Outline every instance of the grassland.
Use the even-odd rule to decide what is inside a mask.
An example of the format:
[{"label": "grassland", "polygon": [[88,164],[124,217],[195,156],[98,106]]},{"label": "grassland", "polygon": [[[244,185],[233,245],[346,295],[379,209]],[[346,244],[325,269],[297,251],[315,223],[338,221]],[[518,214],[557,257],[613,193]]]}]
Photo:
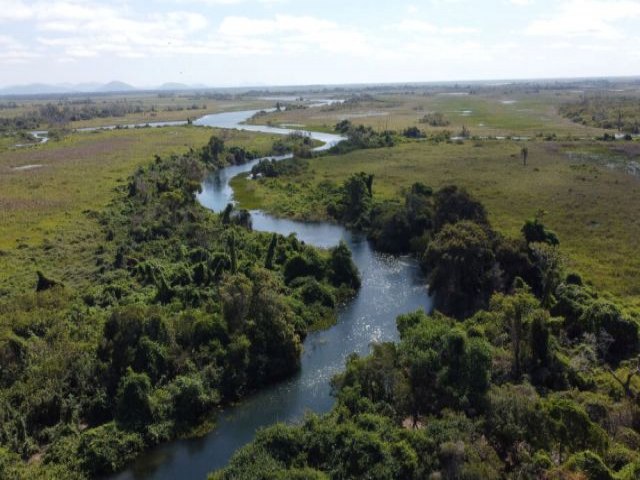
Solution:
[{"label": "grassland", "polygon": [[201,147],[214,133],[223,138],[227,144],[240,146],[260,152],[268,152],[276,137],[246,132],[185,126],[153,129],[131,129],[71,134],[62,141],[24,148],[10,148],[7,141],[0,151],[0,294],[31,287],[34,281],[36,269],[43,268],[55,276],[73,284],[81,283],[93,267],[91,259],[101,240],[92,211],[99,211],[115,197],[114,188],[124,183],[137,167],[149,163],[155,154],[163,156]]},{"label": "grassland", "polygon": [[336,123],[344,119],[349,119],[354,123],[373,127],[378,130],[402,130],[411,126],[417,126],[428,132],[443,129],[418,122],[428,112],[441,112],[451,124],[445,128],[456,134],[464,126],[470,130],[472,135],[483,136],[545,136],[553,134],[560,136],[590,137],[602,134],[602,130],[572,122],[558,113],[559,105],[579,99],[579,94],[571,91],[538,92],[512,91],[507,89],[503,91],[493,91],[489,93],[447,92],[416,94],[385,94],[342,105],[334,105],[316,109],[302,109],[270,113],[254,120],[259,123],[284,124],[299,124],[311,129],[323,131],[331,130]]},{"label": "grassland", "polygon": [[540,210],[546,211],[543,222],[558,233],[570,268],[581,273],[597,287],[624,298],[631,304],[640,305],[640,256],[637,249],[640,236],[640,178],[629,173],[630,164],[640,153],[640,145],[634,142],[614,146],[600,142],[527,142],[529,153],[528,166],[524,167],[519,157],[522,142],[489,140],[435,145],[425,142],[407,142],[392,148],[356,151],[346,155],[321,157],[311,160],[307,172],[292,178],[251,180],[236,178],[233,183],[237,198],[244,207],[261,208],[281,215],[302,218],[327,218],[318,184],[325,181],[339,184],[351,173],[363,171],[374,174],[374,197],[379,200],[397,198],[402,189],[419,180],[436,188],[448,184],[457,184],[465,187],[486,205],[492,222],[497,229],[509,235],[517,235],[525,219],[530,218]]},{"label": "grassland", "polygon": [[[193,119],[206,114],[237,110],[256,109],[271,107],[274,102],[252,97],[212,96],[193,94],[173,94],[167,93],[161,94],[153,93],[115,94],[78,96],[72,97],[64,96],[56,97],[52,95],[45,98],[13,100],[9,101],[16,104],[16,108],[7,108],[0,110],[0,116],[4,118],[14,118],[36,112],[44,105],[51,104],[62,107],[75,108],[83,106],[85,101],[90,106],[100,108],[118,104],[123,104],[139,108],[140,112],[127,114],[122,116],[98,117],[86,120],[68,122],[67,127],[73,129],[77,128],[144,123],[164,121],[185,121],[189,118]],[[51,126],[44,124],[39,127],[45,129]],[[10,103],[6,100],[0,100],[0,103]]]}]

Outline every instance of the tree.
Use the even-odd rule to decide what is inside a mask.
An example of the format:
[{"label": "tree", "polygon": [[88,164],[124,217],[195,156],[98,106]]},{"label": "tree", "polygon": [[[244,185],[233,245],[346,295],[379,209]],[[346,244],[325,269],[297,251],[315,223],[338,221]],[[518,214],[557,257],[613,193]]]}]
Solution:
[{"label": "tree", "polygon": [[485,230],[477,224],[470,221],[461,221],[454,224],[447,224],[436,236],[430,244],[424,256],[423,268],[427,272],[430,292],[435,293],[436,307],[446,314],[459,318],[464,318],[474,313],[477,309],[487,306],[489,298],[497,283],[497,267],[491,241]]},{"label": "tree", "polygon": [[251,359],[249,372],[255,384],[262,385],[285,378],[299,368],[302,345],[301,340],[294,327],[294,316],[289,304],[283,301],[283,297],[278,292],[279,286],[274,273],[266,269],[258,268],[252,271],[252,288],[249,315],[251,321],[247,329],[247,334],[251,342]]},{"label": "tree", "polygon": [[60,282],[56,280],[47,277],[39,270],[35,273],[37,273],[37,278],[36,291],[41,292],[50,289],[54,287],[63,287],[64,285]]},{"label": "tree", "polygon": [[595,300],[585,309],[580,319],[584,331],[589,332],[601,337],[605,334],[610,337],[610,345],[603,349],[602,355],[606,361],[611,361],[615,363],[634,354],[638,351],[638,325],[633,320],[626,318],[615,304],[604,300]]},{"label": "tree", "polygon": [[206,390],[200,377],[194,374],[193,376],[180,376],[175,379],[171,386],[171,390],[173,407],[173,413],[177,423],[181,424],[186,427],[193,425],[213,406],[215,399]]},{"label": "tree", "polygon": [[231,219],[231,215],[234,209],[234,207],[232,203],[228,203],[223,211],[221,215],[221,222],[224,226],[229,224]]},{"label": "tree", "polygon": [[318,254],[313,250],[309,250],[305,252],[294,254],[292,257],[288,259],[284,266],[284,277],[287,284],[299,277],[311,276],[318,280],[322,279],[325,274],[325,264]]},{"label": "tree", "polygon": [[233,333],[242,329],[248,316],[251,300],[251,295],[252,283],[245,275],[240,273],[227,276],[224,278],[220,287],[220,296],[224,317],[228,325],[229,331]]},{"label": "tree", "polygon": [[496,295],[492,300],[492,310],[498,311],[505,330],[509,334],[512,357],[512,375],[516,381],[520,379],[522,372],[522,368],[525,361],[526,348],[528,343],[530,323],[532,314],[538,306],[537,300],[526,291],[521,290],[512,295]]},{"label": "tree", "polygon": [[231,261],[231,273],[236,274],[238,270],[238,260],[236,246],[236,239],[235,234],[232,230],[228,238],[229,254]]},{"label": "tree", "polygon": [[532,220],[527,220],[523,226],[521,231],[525,239],[528,244],[536,242],[543,242],[553,246],[559,245],[559,241],[557,236],[552,230],[547,230],[543,224],[539,220],[538,216]]},{"label": "tree", "polygon": [[113,423],[108,423],[95,428],[87,430],[80,435],[77,454],[84,471],[92,477],[96,477],[117,471],[133,460],[145,447],[145,442],[139,433],[121,430]]},{"label": "tree", "polygon": [[151,392],[151,383],[148,376],[143,373],[136,373],[130,368],[121,380],[118,389],[116,400],[116,413],[115,417],[117,422],[126,429],[135,430],[140,430],[150,423],[152,419],[150,400],[149,396]]},{"label": "tree", "polygon": [[452,321],[442,316],[428,316],[420,311],[415,318],[403,330],[399,349],[402,367],[407,371],[410,388],[411,402],[411,416],[438,412],[443,408],[462,409],[470,412],[477,412],[482,406],[489,384],[491,361],[490,347],[484,339],[477,337],[469,338],[464,330],[452,326]]},{"label": "tree", "polygon": [[521,155],[523,162],[523,166],[527,166],[528,154],[528,147],[524,146],[523,146],[521,150]]},{"label": "tree", "polygon": [[361,283],[360,277],[357,268],[352,259],[351,252],[345,242],[341,241],[338,246],[331,249],[330,266],[330,274],[332,283],[337,286],[345,285],[353,289],[359,288]]},{"label": "tree", "polygon": [[549,245],[545,243],[532,243],[530,246],[531,253],[540,278],[542,307],[546,308],[550,308],[554,301],[554,294],[562,279],[562,258],[557,247]]},{"label": "tree", "polygon": [[453,185],[441,188],[436,194],[435,199],[434,226],[436,230],[440,230],[444,225],[454,223],[463,220],[467,220],[481,224],[488,224],[486,213],[483,205],[471,197],[465,190]]},{"label": "tree", "polygon": [[369,222],[369,214],[372,204],[372,188],[373,176],[361,173],[351,175],[345,182],[343,188],[343,193],[341,201],[341,216],[343,220],[349,224],[359,228],[366,226]]},{"label": "tree", "polygon": [[219,164],[220,159],[220,155],[224,152],[225,147],[222,139],[214,135],[210,139],[207,145],[203,148],[202,158],[205,163],[210,163]]},{"label": "tree", "polygon": [[532,368],[544,368],[548,366],[550,351],[550,332],[547,323],[547,318],[548,314],[541,314],[541,312],[535,312],[531,325],[530,340],[531,357]]},{"label": "tree", "polygon": [[265,261],[265,268],[269,269],[273,269],[273,265],[276,247],[277,247],[278,237],[275,232],[272,236],[268,249]]}]

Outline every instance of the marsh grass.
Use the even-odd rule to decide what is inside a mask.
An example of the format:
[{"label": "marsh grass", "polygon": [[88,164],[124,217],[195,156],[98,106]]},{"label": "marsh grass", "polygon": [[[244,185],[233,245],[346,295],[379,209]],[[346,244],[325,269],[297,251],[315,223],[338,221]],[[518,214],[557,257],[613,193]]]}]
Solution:
[{"label": "marsh grass", "polygon": [[525,220],[543,210],[545,224],[557,232],[570,269],[578,271],[598,288],[624,298],[631,304],[640,305],[640,256],[637,249],[640,236],[640,179],[620,169],[610,168],[599,161],[587,161],[569,154],[581,149],[605,152],[612,156],[620,156],[619,145],[599,142],[528,142],[529,154],[528,166],[523,167],[519,154],[523,142],[507,141],[467,141],[462,144],[446,144],[434,145],[427,142],[409,142],[390,148],[357,151],[341,156],[329,156],[312,159],[306,172],[291,178],[248,180],[242,176],[233,180],[236,199],[246,208],[261,208],[279,215],[307,219],[326,219],[321,182],[340,184],[352,173],[363,171],[374,174],[374,195],[377,200],[398,199],[402,190],[418,180],[436,188],[449,184],[462,185],[485,204],[496,229],[508,235],[517,235]]},{"label": "marsh grass", "polygon": [[[35,271],[40,268],[73,285],[79,285],[86,281],[96,269],[94,252],[104,242],[103,233],[97,223],[96,214],[118,195],[117,187],[125,184],[127,179],[139,166],[146,165],[153,160],[155,154],[162,156],[186,152],[190,148],[201,148],[214,133],[223,138],[228,145],[237,145],[263,153],[268,152],[277,137],[255,133],[197,127],[166,127],[160,128],[131,129],[71,134],[62,141],[18,149],[5,145],[0,151],[0,295],[31,288],[35,285]],[[14,167],[41,165],[36,168],[18,170]]]},{"label": "marsh grass", "polygon": [[276,124],[289,123],[305,124],[308,129],[330,131],[338,121],[349,118],[355,123],[373,127],[378,130],[390,129],[400,131],[412,125],[428,132],[441,131],[443,127],[432,127],[419,121],[428,112],[441,112],[450,123],[446,128],[455,134],[464,126],[470,130],[472,135],[483,136],[544,136],[548,135],[590,137],[602,134],[603,130],[574,123],[557,112],[562,103],[580,98],[578,94],[566,91],[540,92],[505,91],[501,93],[484,93],[471,95],[421,94],[376,95],[375,100],[338,108],[311,109],[276,112],[258,118],[255,122]]}]

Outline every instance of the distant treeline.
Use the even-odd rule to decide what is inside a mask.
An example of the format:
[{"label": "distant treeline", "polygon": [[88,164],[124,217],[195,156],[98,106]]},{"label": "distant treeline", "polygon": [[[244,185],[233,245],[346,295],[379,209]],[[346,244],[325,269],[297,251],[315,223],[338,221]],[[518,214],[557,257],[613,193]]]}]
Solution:
[{"label": "distant treeline", "polygon": [[167,440],[211,428],[218,408],[299,370],[303,339],[309,329],[332,323],[336,307],[358,288],[361,280],[344,243],[330,250],[318,250],[298,241],[294,235],[286,237],[252,231],[250,213],[230,206],[218,215],[207,210],[195,200],[206,170],[227,161],[241,161],[241,152],[214,139],[204,148],[184,155],[161,158],[137,170],[114,195],[113,203],[102,212],[89,212],[99,222],[94,233],[105,239],[91,255],[95,268],[88,285],[78,291],[64,285],[66,279],[54,279],[46,272],[39,272],[32,291],[0,298],[0,478],[23,479],[48,478],[88,479],[120,469],[144,449]]},{"label": "distant treeline", "polygon": [[33,109],[21,115],[11,118],[0,118],[0,131],[17,131],[25,129],[35,129],[45,126],[58,126],[77,121],[84,121],[96,118],[120,118],[130,114],[148,113],[153,114],[161,110],[166,111],[202,110],[207,108],[207,104],[175,105],[160,107],[153,105],[146,105],[142,102],[117,101],[96,103],[91,100],[72,100],[55,103],[48,103],[34,107]]},{"label": "distant treeline", "polygon": [[564,104],[559,109],[561,114],[576,123],[607,129],[614,129],[620,132],[635,134],[640,134],[640,96],[626,96],[607,94],[599,95],[585,95],[581,100]]},{"label": "distant treeline", "polygon": [[558,247],[559,239],[536,218],[525,222],[519,237],[505,238],[491,228],[484,206],[462,189],[452,185],[436,191],[422,183],[415,183],[397,204],[377,204],[372,200],[373,176],[362,172],[347,179],[331,205],[332,213],[342,222],[365,229],[378,245],[394,251],[412,250],[422,261],[437,310],[430,315],[419,309],[396,318],[399,341],[373,344],[371,355],[350,355],[344,371],[333,378],[334,407],[328,415],[308,415],[302,425],[277,424],[259,432],[253,442],[235,453],[227,468],[209,475],[209,480],[262,479],[397,479],[496,480],[508,478],[562,480],[635,480],[640,478],[640,424],[639,311],[627,309],[586,285],[580,275],[566,271]]}]

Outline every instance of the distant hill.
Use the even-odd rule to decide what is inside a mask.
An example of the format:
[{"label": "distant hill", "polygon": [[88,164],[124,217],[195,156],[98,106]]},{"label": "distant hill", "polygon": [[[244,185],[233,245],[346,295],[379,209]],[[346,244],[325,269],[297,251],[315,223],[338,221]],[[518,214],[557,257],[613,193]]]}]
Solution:
[{"label": "distant hill", "polygon": [[96,91],[99,92],[123,92],[134,91],[138,89],[133,86],[123,82],[119,81],[112,81],[108,83],[99,87]]},{"label": "distant hill", "polygon": [[168,90],[172,91],[187,90],[195,88],[186,84],[173,82],[168,82],[163,84],[158,87],[158,90]]},{"label": "distant hill", "polygon": [[0,95],[33,95],[57,93],[70,93],[72,90],[65,86],[42,84],[37,83],[35,84],[21,85],[2,88],[0,90]]},{"label": "distant hill", "polygon": [[41,83],[37,83],[25,85],[18,85],[0,88],[0,96],[15,95],[38,95],[61,94],[86,93],[127,92],[139,90],[136,87],[120,81],[113,81],[106,84],[95,83],[63,84],[54,85]]}]

